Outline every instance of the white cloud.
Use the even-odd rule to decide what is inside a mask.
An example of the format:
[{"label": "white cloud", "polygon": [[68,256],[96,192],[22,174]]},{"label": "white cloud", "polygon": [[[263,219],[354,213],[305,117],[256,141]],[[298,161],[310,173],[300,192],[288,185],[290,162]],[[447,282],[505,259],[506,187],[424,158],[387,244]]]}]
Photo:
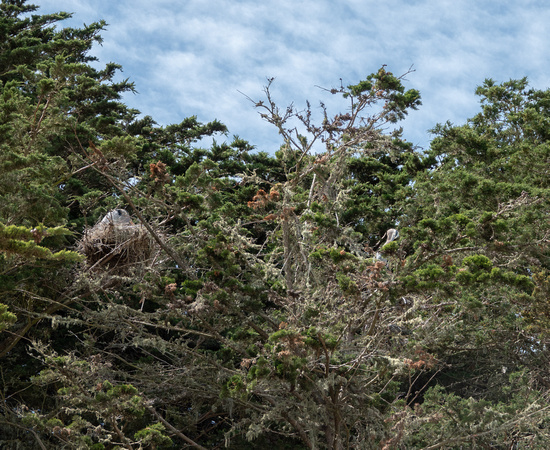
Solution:
[{"label": "white cloud", "polygon": [[261,98],[266,77],[275,77],[274,94],[283,107],[292,102],[301,107],[308,98],[315,107],[320,99],[334,106],[335,100],[314,86],[336,87],[342,78],[344,84],[355,83],[384,64],[396,74],[405,72],[413,63],[416,71],[408,76],[407,86],[420,89],[424,103],[419,111],[413,111],[403,125],[407,139],[426,147],[430,139],[426,131],[439,122],[461,123],[478,112],[474,90],[487,76],[500,81],[527,76],[538,89],[548,87],[550,69],[546,51],[550,39],[546,30],[550,17],[550,11],[544,1],[480,0],[344,0],[340,2],[304,0],[265,2],[246,0],[191,0],[184,2],[173,0],[117,0],[41,0],[42,11],[70,10],[75,12],[73,23],[91,22],[104,18],[110,25],[104,36],[105,44],[94,51],[103,62],[113,61],[124,65],[124,75],[135,81],[140,95],[127,97],[127,102],[163,123],[180,122],[185,116],[196,115],[203,121],[218,119],[227,124],[231,134],[237,134],[264,150],[274,151],[279,145],[277,133],[262,122],[250,103],[239,91],[255,99]]}]

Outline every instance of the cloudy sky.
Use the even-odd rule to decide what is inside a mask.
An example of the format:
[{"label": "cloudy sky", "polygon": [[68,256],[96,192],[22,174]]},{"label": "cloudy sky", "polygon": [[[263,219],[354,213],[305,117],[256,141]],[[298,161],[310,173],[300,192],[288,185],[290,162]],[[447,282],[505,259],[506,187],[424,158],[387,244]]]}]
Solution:
[{"label": "cloudy sky", "polygon": [[406,86],[421,91],[423,105],[402,123],[405,137],[421,148],[428,148],[431,137],[428,130],[438,123],[449,121],[459,125],[478,112],[479,102],[473,91],[486,77],[501,81],[527,76],[533,88],[550,88],[550,58],[547,52],[550,47],[550,4],[545,0],[275,0],[34,0],[42,13],[60,11],[73,12],[73,17],[66,25],[76,26],[104,19],[110,25],[103,34],[104,44],[93,51],[102,63],[115,62],[123,66],[124,76],[135,82],[139,94],[125,97],[127,104],[154,118],[161,125],[176,123],[193,114],[205,122],[216,118],[228,126],[230,135],[238,135],[265,151],[274,152],[281,143],[276,131],[263,121],[244,94],[259,101],[268,77],[275,77],[273,96],[283,108],[292,102],[301,109],[308,99],[315,108],[323,100],[335,114],[348,106],[316,86],[329,88],[356,83],[385,64],[397,76],[412,67],[415,71],[407,76]]}]

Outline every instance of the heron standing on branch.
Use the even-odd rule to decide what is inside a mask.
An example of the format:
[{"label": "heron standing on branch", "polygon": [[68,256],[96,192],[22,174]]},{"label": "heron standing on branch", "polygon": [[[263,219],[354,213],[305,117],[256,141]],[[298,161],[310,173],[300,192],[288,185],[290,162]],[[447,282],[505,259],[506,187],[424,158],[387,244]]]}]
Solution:
[{"label": "heron standing on branch", "polygon": [[[399,233],[397,229],[391,228],[386,231],[385,235],[386,237],[386,242],[381,246],[383,247],[389,243],[393,241],[399,237]],[[383,258],[382,254],[380,252],[376,252],[375,256],[377,260],[387,263],[387,259]]]}]

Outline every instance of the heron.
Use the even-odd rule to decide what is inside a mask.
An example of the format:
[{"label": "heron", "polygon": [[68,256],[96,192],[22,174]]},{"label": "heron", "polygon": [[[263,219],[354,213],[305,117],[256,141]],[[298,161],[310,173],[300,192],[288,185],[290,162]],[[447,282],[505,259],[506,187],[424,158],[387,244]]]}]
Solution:
[{"label": "heron", "polygon": [[387,239],[384,245],[389,244],[387,243],[391,242],[399,237],[399,233],[397,229],[396,229],[391,228],[387,230],[386,235]]},{"label": "heron", "polygon": [[[391,228],[387,230],[385,234],[386,238],[386,242],[382,245],[382,247],[391,242],[395,240],[399,237],[399,233],[397,229]],[[380,252],[376,252],[375,256],[377,260],[379,260],[385,263],[388,263],[387,259],[383,258],[382,254]]]},{"label": "heron", "polygon": [[123,209],[114,209],[106,214],[100,223],[104,225],[111,224],[115,226],[122,226],[131,225],[132,223],[131,217],[127,211]]}]

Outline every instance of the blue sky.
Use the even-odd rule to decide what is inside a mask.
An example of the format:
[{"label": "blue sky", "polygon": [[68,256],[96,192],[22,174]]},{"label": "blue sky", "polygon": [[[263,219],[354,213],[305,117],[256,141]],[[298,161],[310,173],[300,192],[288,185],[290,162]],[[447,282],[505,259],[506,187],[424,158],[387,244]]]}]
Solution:
[{"label": "blue sky", "polygon": [[479,102],[473,91],[488,77],[500,82],[528,76],[531,86],[541,89],[550,88],[550,4],[545,0],[341,0],[282,0],[278,1],[236,0],[30,0],[40,7],[39,13],[65,11],[75,13],[67,25],[76,26],[104,19],[109,24],[101,47],[96,47],[94,53],[102,63],[115,62],[123,66],[123,76],[135,82],[139,94],[124,97],[127,104],[154,118],[161,125],[176,123],[193,114],[204,122],[217,119],[228,126],[230,135],[239,135],[261,150],[274,152],[281,143],[276,131],[261,119],[251,103],[241,92],[256,100],[262,99],[267,77],[275,77],[273,96],[282,108],[293,102],[300,109],[308,99],[314,108],[323,100],[333,114],[345,110],[346,104],[315,86],[332,87],[357,83],[384,64],[397,76],[412,67],[415,71],[407,76],[406,86],[421,91],[423,105],[402,123],[405,138],[421,148],[427,148],[432,137],[427,131],[437,123],[450,122],[460,125],[478,112]]}]

